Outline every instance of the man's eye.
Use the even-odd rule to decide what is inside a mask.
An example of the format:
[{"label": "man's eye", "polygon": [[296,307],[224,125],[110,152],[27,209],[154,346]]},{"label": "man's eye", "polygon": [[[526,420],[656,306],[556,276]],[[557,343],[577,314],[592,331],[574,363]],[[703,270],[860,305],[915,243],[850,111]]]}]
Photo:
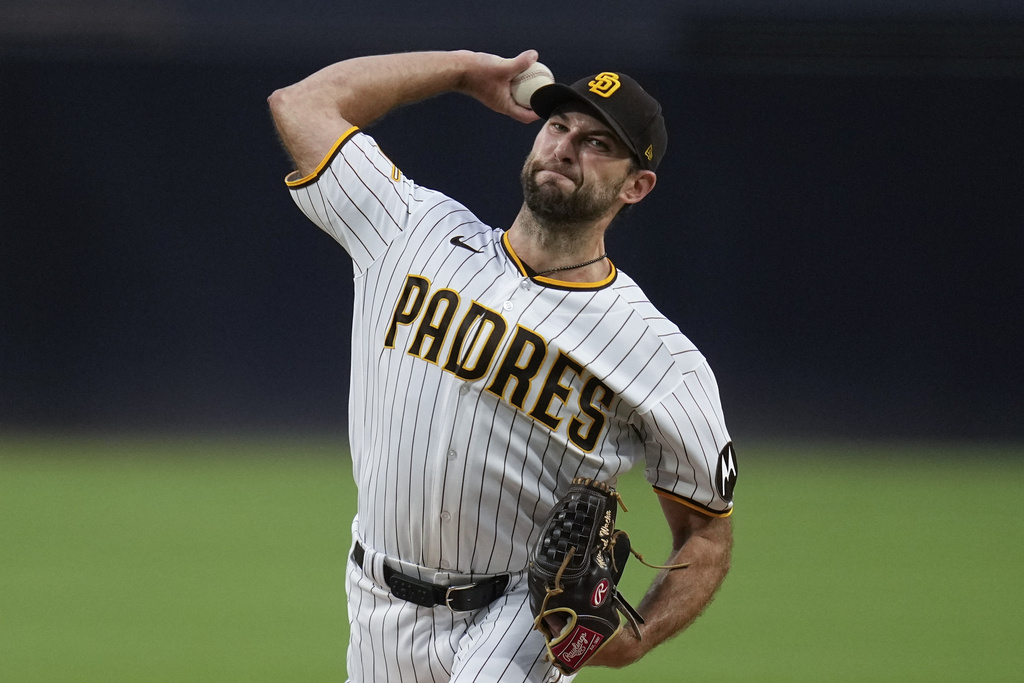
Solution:
[{"label": "man's eye", "polygon": [[602,151],[608,151],[609,147],[604,141],[600,139],[593,139],[588,140],[593,147]]}]

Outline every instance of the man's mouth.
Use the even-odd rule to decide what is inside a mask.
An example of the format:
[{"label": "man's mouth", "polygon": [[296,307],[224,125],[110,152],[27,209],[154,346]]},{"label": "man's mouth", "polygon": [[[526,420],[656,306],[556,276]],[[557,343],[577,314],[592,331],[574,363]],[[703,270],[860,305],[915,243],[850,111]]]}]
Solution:
[{"label": "man's mouth", "polygon": [[[542,167],[535,170],[534,178],[538,184],[542,184],[547,181],[551,181],[558,182],[559,178],[567,180],[575,187],[579,186],[577,179],[562,170]],[[543,177],[542,174],[547,174],[547,177]]]}]

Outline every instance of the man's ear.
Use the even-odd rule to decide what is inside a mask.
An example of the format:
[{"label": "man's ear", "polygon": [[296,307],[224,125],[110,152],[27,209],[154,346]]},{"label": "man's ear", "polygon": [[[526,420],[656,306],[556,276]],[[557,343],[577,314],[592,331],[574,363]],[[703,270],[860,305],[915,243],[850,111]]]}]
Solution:
[{"label": "man's ear", "polygon": [[647,170],[640,170],[633,174],[627,179],[619,193],[619,198],[626,204],[634,204],[639,202],[656,186],[656,175],[653,171]]}]

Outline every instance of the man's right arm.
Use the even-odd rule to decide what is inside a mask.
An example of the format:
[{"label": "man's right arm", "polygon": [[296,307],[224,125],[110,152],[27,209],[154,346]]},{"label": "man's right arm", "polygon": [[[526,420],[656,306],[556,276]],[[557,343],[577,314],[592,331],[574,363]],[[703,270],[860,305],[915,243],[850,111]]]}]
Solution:
[{"label": "man's right arm", "polygon": [[305,176],[313,173],[339,137],[352,126],[365,127],[397,107],[449,91],[461,92],[475,98],[490,108],[525,123],[538,119],[533,111],[515,104],[510,95],[510,81],[537,59],[537,52],[529,50],[509,60],[488,54],[464,51],[407,53],[362,57],[335,63],[288,87],[275,91],[268,100],[278,132],[300,175]]}]

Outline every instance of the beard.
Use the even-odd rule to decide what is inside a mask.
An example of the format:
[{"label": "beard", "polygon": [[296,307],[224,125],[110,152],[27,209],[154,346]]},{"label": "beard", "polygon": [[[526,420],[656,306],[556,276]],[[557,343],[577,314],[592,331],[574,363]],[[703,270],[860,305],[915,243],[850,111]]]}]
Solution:
[{"label": "beard", "polygon": [[538,220],[548,224],[586,224],[591,223],[604,216],[615,203],[617,196],[625,181],[626,177],[616,184],[602,187],[587,184],[580,178],[568,175],[568,171],[553,169],[567,174],[577,187],[566,195],[554,182],[538,184],[536,177],[537,173],[546,168],[531,155],[524,164],[520,178],[526,206]]}]

